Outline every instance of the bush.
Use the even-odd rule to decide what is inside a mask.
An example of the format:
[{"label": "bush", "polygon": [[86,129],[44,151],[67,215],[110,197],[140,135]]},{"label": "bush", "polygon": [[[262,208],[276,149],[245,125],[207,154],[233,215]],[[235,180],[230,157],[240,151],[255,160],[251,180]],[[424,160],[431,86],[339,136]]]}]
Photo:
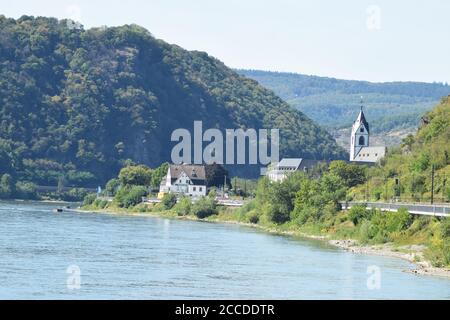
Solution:
[{"label": "bush", "polygon": [[104,209],[107,206],[108,202],[108,201],[100,199],[97,198],[93,203],[93,206],[100,209]]},{"label": "bush", "polygon": [[192,202],[191,204],[191,199],[187,197],[182,197],[174,207],[174,209],[178,216],[184,216],[190,214],[191,210]]},{"label": "bush", "polygon": [[200,199],[195,202],[192,206],[192,213],[198,217],[198,218],[202,219],[217,213],[216,208],[216,204],[215,200],[209,197],[201,197]]},{"label": "bush", "polygon": [[409,213],[406,208],[401,208],[396,212],[390,212],[386,213],[386,217],[387,221],[386,224],[386,228],[387,232],[391,233],[394,232],[398,232],[406,229],[411,225],[412,219],[411,215]]},{"label": "bush", "polygon": [[21,199],[32,200],[32,199],[36,199],[38,198],[36,185],[34,183],[28,182],[17,182],[16,185],[16,196]]},{"label": "bush", "polygon": [[105,188],[106,193],[111,196],[115,196],[116,193],[120,186],[120,180],[116,178],[112,178],[114,179],[109,180],[106,185]]},{"label": "bush", "polygon": [[129,208],[142,202],[142,197],[146,196],[147,194],[147,190],[145,187],[141,186],[126,186],[119,189],[115,197],[115,200],[119,207]]},{"label": "bush", "polygon": [[87,206],[93,204],[94,201],[96,200],[97,196],[95,193],[89,193],[91,194],[87,194],[84,198],[83,202],[83,206]]},{"label": "bush", "polygon": [[73,188],[66,192],[61,194],[60,197],[62,200],[67,201],[83,201],[83,200],[88,193],[85,188]]},{"label": "bush", "polygon": [[373,210],[367,210],[365,205],[358,205],[356,206],[352,206],[349,211],[348,218],[352,221],[354,225],[358,225],[360,223],[365,219],[370,220],[373,214]]},{"label": "bush", "polygon": [[246,216],[246,220],[251,223],[253,224],[257,224],[259,222],[260,218],[260,216],[256,210],[252,210],[248,212],[247,212]]},{"label": "bush", "polygon": [[314,222],[318,221],[321,214],[320,210],[316,207],[312,206],[304,206],[300,209],[298,209],[293,213],[295,216],[294,221],[299,225],[303,225],[310,222]]},{"label": "bush", "polygon": [[445,240],[450,240],[450,218],[447,217],[442,220],[440,226],[441,231],[441,235],[444,241]]},{"label": "bush", "polygon": [[168,193],[164,195],[161,202],[162,207],[166,210],[170,210],[177,202],[177,199],[175,194],[171,193]]},{"label": "bush", "polygon": [[15,193],[14,186],[14,182],[12,176],[9,174],[3,174],[0,178],[0,198],[2,198],[7,199],[13,197],[14,193]]},{"label": "bush", "polygon": [[373,228],[371,222],[367,220],[363,220],[360,225],[359,233],[360,235],[360,239],[362,243],[366,243],[370,241],[373,237]]}]

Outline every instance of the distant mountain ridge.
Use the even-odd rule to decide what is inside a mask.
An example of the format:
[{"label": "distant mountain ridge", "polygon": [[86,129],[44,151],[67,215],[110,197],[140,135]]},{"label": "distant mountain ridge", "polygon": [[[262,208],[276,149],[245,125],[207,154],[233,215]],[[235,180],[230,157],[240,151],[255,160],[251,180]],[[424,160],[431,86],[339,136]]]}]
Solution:
[{"label": "distant mountain ridge", "polygon": [[[0,174],[9,173],[16,179],[46,185],[55,185],[60,182],[75,185],[95,185],[116,176],[119,168],[128,163],[135,162],[155,167],[170,159],[171,149],[176,142],[172,143],[170,138],[173,130],[180,128],[192,129],[194,120],[203,120],[203,128],[233,129],[240,128],[280,128],[280,155],[320,159],[345,158],[345,151],[337,145],[331,136],[302,113],[292,108],[270,90],[228,68],[220,61],[203,52],[189,51],[155,38],[145,29],[136,25],[106,28],[75,29],[66,21],[53,18],[23,16],[17,20],[0,16]],[[250,173],[243,165],[234,171],[244,174]]]},{"label": "distant mountain ridge", "polygon": [[389,145],[400,143],[402,137],[415,131],[419,122],[421,115],[437,104],[443,96],[450,94],[450,85],[440,83],[402,82],[373,83],[368,81],[346,80],[293,73],[261,71],[257,70],[236,70],[241,74],[257,81],[264,86],[272,90],[291,105],[301,111],[331,132],[334,136],[338,138],[343,146],[348,146],[348,129],[358,112],[362,95],[366,113],[375,138]]}]

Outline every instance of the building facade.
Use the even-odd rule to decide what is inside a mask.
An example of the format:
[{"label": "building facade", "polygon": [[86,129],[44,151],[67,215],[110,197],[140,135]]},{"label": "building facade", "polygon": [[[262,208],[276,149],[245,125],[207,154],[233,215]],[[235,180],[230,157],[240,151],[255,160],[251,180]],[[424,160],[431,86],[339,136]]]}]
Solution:
[{"label": "building facade", "polygon": [[280,162],[272,163],[268,168],[266,174],[270,181],[275,182],[280,182],[287,178],[288,175],[294,172],[301,171],[305,172],[311,169],[319,163],[321,162],[317,160],[312,160],[300,158],[283,158]]},{"label": "building facade", "polygon": [[207,193],[207,186],[205,166],[201,165],[169,165],[167,173],[162,179],[158,197],[162,197],[165,193],[173,193],[186,196],[195,197],[205,196]]},{"label": "building facade", "polygon": [[350,142],[350,162],[358,162],[375,163],[385,156],[386,152],[386,147],[382,146],[370,146],[370,133],[369,124],[367,121],[363,111],[362,105],[360,112],[357,118],[353,124],[351,133]]}]

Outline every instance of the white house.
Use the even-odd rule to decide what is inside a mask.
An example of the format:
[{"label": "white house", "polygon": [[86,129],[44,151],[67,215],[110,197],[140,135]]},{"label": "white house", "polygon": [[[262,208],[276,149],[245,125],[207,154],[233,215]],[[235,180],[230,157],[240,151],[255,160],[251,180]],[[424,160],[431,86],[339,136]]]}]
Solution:
[{"label": "white house", "polygon": [[312,160],[300,158],[283,158],[280,162],[272,163],[268,168],[266,174],[271,181],[276,182],[280,182],[284,180],[289,174],[298,171],[307,171],[311,169],[321,161],[316,160]]},{"label": "white house", "polygon": [[354,162],[358,162],[375,163],[385,156],[386,152],[386,147],[382,146],[370,146],[370,136],[369,125],[367,121],[363,112],[363,107],[361,106],[360,112],[357,118],[352,127],[351,135],[350,148],[350,161]]},{"label": "white house", "polygon": [[167,175],[163,177],[160,186],[160,190],[159,197],[162,197],[166,193],[174,193],[194,197],[206,196],[207,192],[206,173],[205,166],[201,165],[183,165],[169,165]]}]

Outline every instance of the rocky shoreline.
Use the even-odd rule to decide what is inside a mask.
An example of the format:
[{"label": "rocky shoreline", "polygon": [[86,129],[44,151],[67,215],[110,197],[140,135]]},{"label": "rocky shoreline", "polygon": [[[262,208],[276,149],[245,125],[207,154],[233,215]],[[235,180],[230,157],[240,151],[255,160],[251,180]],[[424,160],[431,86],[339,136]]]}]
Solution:
[{"label": "rocky shoreline", "polygon": [[412,245],[396,247],[389,243],[377,245],[359,245],[357,241],[348,239],[349,240],[329,240],[327,243],[356,254],[363,254],[385,256],[403,259],[415,264],[416,268],[411,270],[405,270],[406,272],[410,272],[415,274],[428,275],[450,278],[450,269],[444,268],[433,267],[430,262],[424,259],[423,252],[426,246],[420,245]]}]

